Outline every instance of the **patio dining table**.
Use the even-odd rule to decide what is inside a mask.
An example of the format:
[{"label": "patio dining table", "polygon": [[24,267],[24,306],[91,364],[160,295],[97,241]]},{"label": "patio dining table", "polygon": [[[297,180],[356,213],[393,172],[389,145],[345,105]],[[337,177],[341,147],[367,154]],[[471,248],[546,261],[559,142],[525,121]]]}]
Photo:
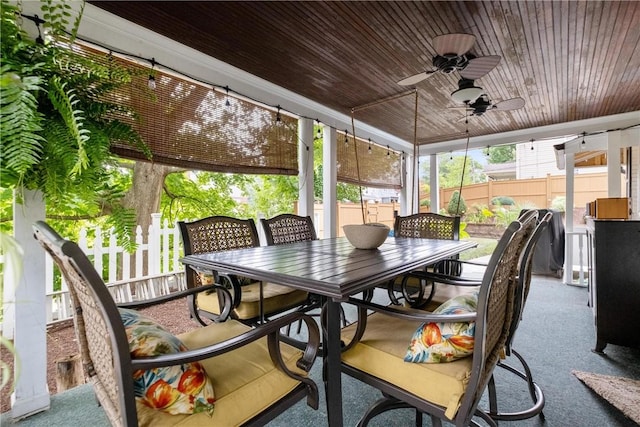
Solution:
[{"label": "patio dining table", "polygon": [[402,274],[458,254],[477,245],[469,240],[454,241],[430,239],[389,237],[378,249],[368,250],[355,249],[345,237],[338,237],[283,245],[265,246],[185,256],[180,261],[189,266],[244,276],[257,280],[285,285],[325,297],[326,323],[323,334],[324,358],[324,379],[328,419],[328,426],[339,427],[343,425],[341,372],[340,313],[340,303],[355,294],[368,289]]}]

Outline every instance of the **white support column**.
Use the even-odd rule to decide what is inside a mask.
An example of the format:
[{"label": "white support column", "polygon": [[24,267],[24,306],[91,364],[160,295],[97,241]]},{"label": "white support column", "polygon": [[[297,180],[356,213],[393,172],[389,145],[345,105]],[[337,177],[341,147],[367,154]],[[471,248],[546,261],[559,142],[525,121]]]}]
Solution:
[{"label": "white support column", "polygon": [[24,205],[17,204],[14,196],[14,235],[24,252],[24,266],[29,268],[23,268],[15,290],[15,341],[16,361],[15,366],[22,366],[15,379],[15,389],[11,397],[12,419],[19,419],[49,409],[50,405],[50,397],[47,385],[46,305],[45,272],[45,252],[33,237],[32,223],[45,218],[45,204],[40,192],[23,190],[24,194]]},{"label": "white support column", "polygon": [[314,211],[314,187],[313,164],[314,160],[313,145],[313,131],[314,127],[312,119],[302,118],[299,121],[299,145],[298,150],[299,182],[298,214],[302,216],[310,215],[313,219]]},{"label": "white support column", "polygon": [[418,164],[419,157],[414,157],[411,153],[406,156],[406,175],[405,186],[400,195],[400,215],[405,216],[419,212],[419,178],[418,174],[419,162]]},{"label": "white support column", "polygon": [[405,171],[404,184],[399,194],[399,198],[400,210],[399,215],[404,216],[409,215],[411,208],[411,200],[413,177],[413,154],[405,154]]},{"label": "white support column", "polygon": [[430,187],[430,208],[431,212],[439,213],[439,180],[438,159],[437,154],[431,154],[429,159],[430,163],[430,179],[429,183]]},{"label": "white support column", "polygon": [[324,125],[323,130],[323,193],[324,227],[323,238],[337,237],[337,148],[335,143],[336,139],[336,129]]},{"label": "white support column", "polygon": [[574,191],[575,153],[567,153],[565,156],[565,166],[566,174],[565,181],[566,185],[565,196],[565,252],[564,275],[564,284],[571,284],[573,281],[573,232],[574,228],[573,223]]},{"label": "white support column", "polygon": [[622,197],[621,180],[621,163],[620,159],[621,157],[620,153],[621,145],[621,135],[620,131],[607,132],[608,141],[607,148],[607,167],[608,189],[608,197]]}]

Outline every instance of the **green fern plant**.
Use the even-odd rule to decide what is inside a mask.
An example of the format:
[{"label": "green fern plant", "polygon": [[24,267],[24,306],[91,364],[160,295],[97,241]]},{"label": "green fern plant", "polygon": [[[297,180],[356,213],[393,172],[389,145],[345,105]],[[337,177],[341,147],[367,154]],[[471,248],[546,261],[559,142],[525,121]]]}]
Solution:
[{"label": "green fern plant", "polygon": [[117,165],[117,159],[109,150],[111,143],[115,141],[128,144],[142,150],[151,158],[149,150],[131,126],[135,113],[109,100],[108,95],[117,88],[130,84],[135,72],[115,62],[97,60],[81,50],[68,48],[74,44],[84,5],[75,13],[67,1],[41,0],[46,40],[38,41],[31,38],[19,24],[30,24],[20,16],[20,9],[6,0],[2,0],[0,29],[2,39],[0,63],[0,174],[3,188],[23,188],[42,191],[47,204],[70,209],[81,199],[97,215],[111,215],[108,221],[117,229],[121,244],[130,249],[134,247],[133,230],[136,216],[122,208],[121,200],[114,197],[111,186],[112,172]]}]

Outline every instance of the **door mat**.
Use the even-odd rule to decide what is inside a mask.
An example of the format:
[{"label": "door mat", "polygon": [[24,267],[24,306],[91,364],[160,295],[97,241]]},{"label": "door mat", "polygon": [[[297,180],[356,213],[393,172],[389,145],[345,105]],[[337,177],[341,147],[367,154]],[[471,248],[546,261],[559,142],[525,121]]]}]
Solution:
[{"label": "door mat", "polygon": [[640,425],[640,381],[622,377],[612,376],[579,371],[575,370],[571,373],[595,392],[621,411],[629,418]]}]

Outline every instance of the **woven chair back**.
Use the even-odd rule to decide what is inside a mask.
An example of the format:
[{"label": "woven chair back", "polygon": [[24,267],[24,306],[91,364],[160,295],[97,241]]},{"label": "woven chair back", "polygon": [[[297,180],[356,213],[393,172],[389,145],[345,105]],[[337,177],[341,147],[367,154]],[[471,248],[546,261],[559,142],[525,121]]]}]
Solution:
[{"label": "woven chair back", "polygon": [[281,214],[269,219],[261,219],[261,223],[265,234],[267,245],[276,245],[293,243],[302,241],[317,240],[317,236],[313,222],[310,216],[301,216],[293,214]]},{"label": "woven chair back", "polygon": [[533,214],[520,221],[512,222],[501,238],[487,267],[480,290],[478,301],[478,320],[476,324],[476,338],[484,336],[484,341],[476,340],[473,357],[473,368],[474,374],[470,380],[469,387],[461,406],[460,413],[467,416],[469,422],[474,412],[469,409],[476,407],[497,363],[501,356],[506,342],[514,313],[518,267],[521,254],[536,225],[537,214]]},{"label": "woven chair back", "polygon": [[73,242],[62,239],[59,235],[44,222],[40,221],[34,224],[34,236],[51,256],[63,275],[69,288],[74,310],[74,319],[75,329],[85,373],[93,384],[97,398],[113,426],[137,426],[137,420],[133,384],[131,380],[133,376],[128,349],[128,343],[124,328],[113,328],[112,325],[122,325],[115,303],[103,281],[83,251]]},{"label": "woven chair back", "polygon": [[400,237],[442,239],[449,240],[459,240],[460,216],[447,216],[434,213],[419,213],[408,216],[397,216],[394,225],[394,237]]},{"label": "woven chair back", "polygon": [[[212,216],[191,222],[178,222],[181,233],[185,255],[205,253],[260,246],[260,243],[256,227],[253,219],[241,219],[225,216]],[[189,288],[200,285],[200,279],[193,269],[186,268],[186,281]]]}]

